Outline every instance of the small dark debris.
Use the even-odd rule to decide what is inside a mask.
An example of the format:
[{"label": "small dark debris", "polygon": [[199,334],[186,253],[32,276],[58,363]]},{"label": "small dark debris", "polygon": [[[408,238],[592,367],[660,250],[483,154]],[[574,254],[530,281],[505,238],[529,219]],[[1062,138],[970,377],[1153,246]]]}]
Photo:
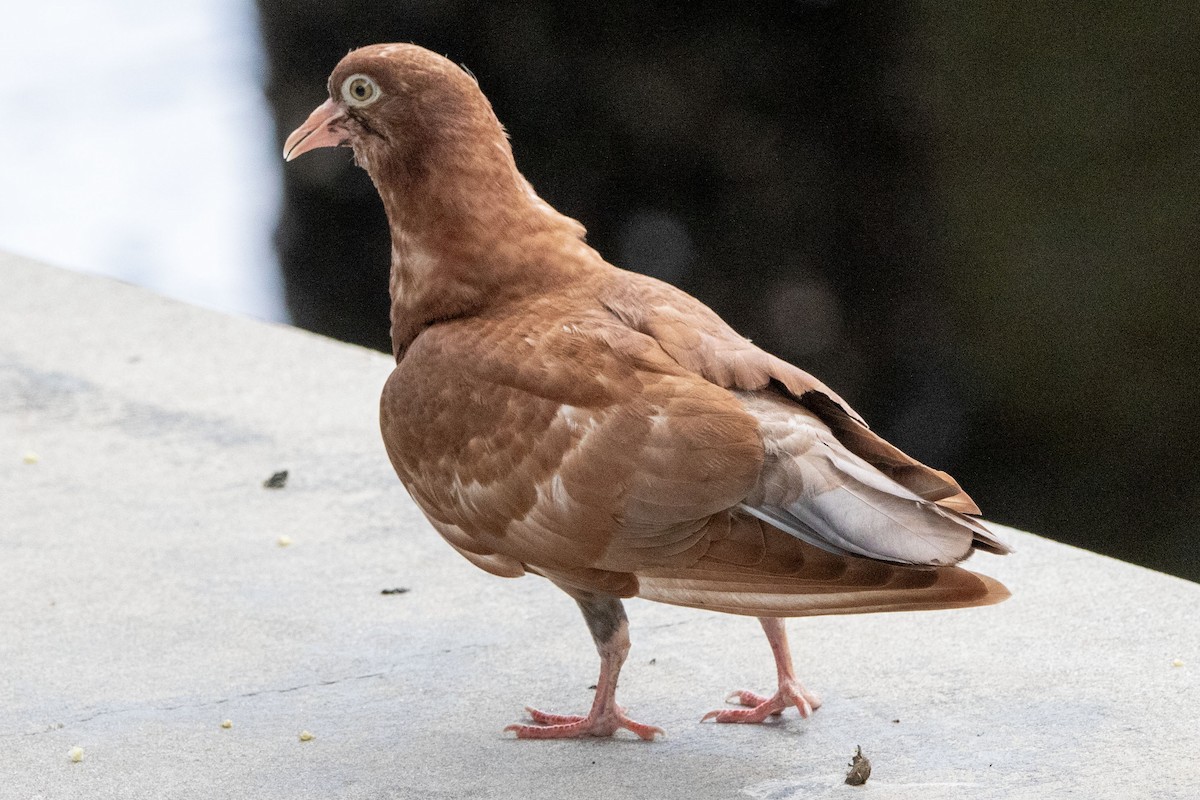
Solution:
[{"label": "small dark debris", "polygon": [[405,594],[411,590],[407,587],[397,587],[395,588],[385,589],[381,590],[380,595],[394,595]]},{"label": "small dark debris", "polygon": [[856,753],[852,756],[852,760],[849,766],[850,768],[845,779],[845,783],[849,785],[856,786],[865,784],[870,776],[871,772],[871,766],[870,762],[862,753],[861,746],[856,746]]},{"label": "small dark debris", "polygon": [[655,659],[657,658],[651,658],[649,661],[649,665],[655,665],[657,660]]},{"label": "small dark debris", "polygon": [[900,723],[900,719],[894,719],[891,721],[895,724],[899,724]]},{"label": "small dark debris", "polygon": [[588,689],[594,691],[598,688],[596,684],[593,684],[588,687]]},{"label": "small dark debris", "polygon": [[289,472],[286,470],[274,472],[267,480],[263,482],[263,487],[270,489],[282,489],[286,484]]}]

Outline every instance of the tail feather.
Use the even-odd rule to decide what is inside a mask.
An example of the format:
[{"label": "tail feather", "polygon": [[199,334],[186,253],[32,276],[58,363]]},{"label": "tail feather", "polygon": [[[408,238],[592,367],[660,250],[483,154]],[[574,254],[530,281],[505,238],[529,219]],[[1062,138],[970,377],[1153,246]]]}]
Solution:
[{"label": "tail feather", "polygon": [[870,580],[858,580],[852,575],[830,581],[816,581],[799,576],[783,576],[713,565],[708,568],[650,570],[638,573],[638,596],[659,602],[727,613],[764,617],[795,617],[820,615],[962,608],[995,604],[1009,597],[1009,591],[995,579],[955,567],[920,569],[866,562],[885,572],[859,576]]}]

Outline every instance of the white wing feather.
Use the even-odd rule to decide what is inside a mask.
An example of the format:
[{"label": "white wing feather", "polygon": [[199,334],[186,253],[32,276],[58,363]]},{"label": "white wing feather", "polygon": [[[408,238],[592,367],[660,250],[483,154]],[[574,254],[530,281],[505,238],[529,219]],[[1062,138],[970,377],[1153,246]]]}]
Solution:
[{"label": "white wing feather", "polygon": [[912,565],[953,565],[969,555],[975,538],[995,541],[985,527],[975,520],[925,500],[887,476],[842,445],[824,423],[806,410],[762,394],[739,393],[748,410],[760,420],[768,456],[757,490],[740,505],[744,511],[804,541],[834,553],[850,554]]}]

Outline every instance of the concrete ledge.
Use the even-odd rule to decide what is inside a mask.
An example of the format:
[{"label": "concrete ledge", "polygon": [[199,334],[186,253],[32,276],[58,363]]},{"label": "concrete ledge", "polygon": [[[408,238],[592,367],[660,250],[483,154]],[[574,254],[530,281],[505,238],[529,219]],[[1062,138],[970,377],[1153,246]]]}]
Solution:
[{"label": "concrete ledge", "polygon": [[[1005,531],[1018,553],[1006,559],[979,557],[974,566],[1007,582],[1015,597],[1001,606],[977,610],[800,620],[791,624],[798,670],[827,703],[813,718],[753,728],[696,723],[733,688],[771,689],[774,674],[768,649],[755,621],[631,601],[633,648],[619,696],[635,718],[667,728],[666,741],[518,742],[500,732],[528,703],[560,712],[585,710],[598,661],[573,603],[543,580],[499,580],[473,568],[442,543],[409,501],[386,461],[376,428],[377,398],[391,359],[295,330],[202,311],[120,284],[0,256],[0,798],[824,798],[866,793],[885,798],[1200,797],[1200,586],[1022,533]],[[856,744],[872,759],[873,775],[860,790],[841,783]],[[261,482],[282,468],[291,474],[285,489],[264,489]]]}]

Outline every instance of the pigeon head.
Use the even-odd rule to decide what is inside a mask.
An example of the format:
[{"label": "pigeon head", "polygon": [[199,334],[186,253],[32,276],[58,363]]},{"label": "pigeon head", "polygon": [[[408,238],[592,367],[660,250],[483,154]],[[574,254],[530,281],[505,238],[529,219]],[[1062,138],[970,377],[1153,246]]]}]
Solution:
[{"label": "pigeon head", "polygon": [[401,353],[430,320],[454,318],[520,293],[532,294],[573,271],[574,261],[538,258],[539,248],[556,248],[576,259],[600,258],[583,243],[584,227],[545,203],[518,171],[506,134],[472,75],[448,59],[412,44],[379,44],[352,51],[336,66],[328,82],[329,97],[285,140],[284,157],[289,161],[317,147],[353,147],[356,163],[368,172],[381,197],[391,233],[392,336],[394,352]]},{"label": "pigeon head", "polygon": [[[513,169],[512,157],[502,128],[472,75],[449,60],[419,46],[407,44],[379,44],[351,51],[335,68],[328,82],[329,97],[285,140],[284,157],[288,161],[316,148],[346,146],[353,148],[357,162],[377,179],[410,181],[429,164],[468,166],[483,157]],[[500,148],[479,145],[500,142]]]}]

